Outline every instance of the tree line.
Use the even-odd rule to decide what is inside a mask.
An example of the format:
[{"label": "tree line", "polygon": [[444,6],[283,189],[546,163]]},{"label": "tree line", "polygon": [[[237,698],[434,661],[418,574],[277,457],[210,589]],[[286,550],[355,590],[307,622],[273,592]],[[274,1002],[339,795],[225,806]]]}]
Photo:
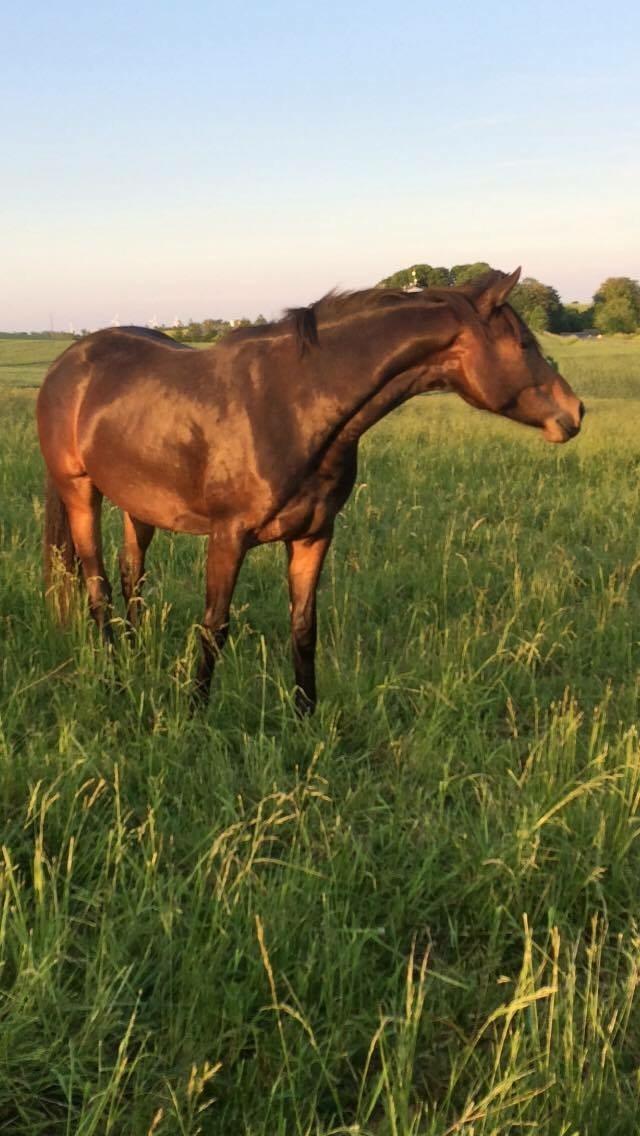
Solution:
[{"label": "tree line", "polygon": [[[525,277],[511,293],[509,301],[533,330],[559,333],[578,332],[594,329],[604,334],[632,333],[640,329],[640,283],[628,277],[609,277],[601,284],[590,304],[563,303],[556,289],[532,277]],[[442,287],[459,286],[490,270],[490,265],[484,261],[444,268],[423,264],[416,264],[399,271],[379,282],[381,287]]]},{"label": "tree line", "polygon": [[265,324],[267,321],[263,315],[259,315],[254,321],[247,318],[242,318],[230,321],[219,318],[209,318],[199,322],[191,320],[186,323],[179,321],[172,327],[159,326],[159,330],[164,331],[178,341],[193,342],[214,342],[227,332],[234,328]]}]

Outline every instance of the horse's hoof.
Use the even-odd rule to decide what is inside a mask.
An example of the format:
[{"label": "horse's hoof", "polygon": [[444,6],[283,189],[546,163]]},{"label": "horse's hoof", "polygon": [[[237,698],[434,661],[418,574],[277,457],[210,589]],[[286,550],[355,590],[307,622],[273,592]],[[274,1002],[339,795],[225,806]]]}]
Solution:
[{"label": "horse's hoof", "polygon": [[316,700],[311,698],[303,691],[298,687],[295,692],[295,709],[297,717],[301,719],[310,717],[314,712],[316,708]]},{"label": "horse's hoof", "polygon": [[196,685],[192,690],[189,696],[189,716],[194,717],[200,714],[206,709],[208,702],[208,690],[203,689]]}]

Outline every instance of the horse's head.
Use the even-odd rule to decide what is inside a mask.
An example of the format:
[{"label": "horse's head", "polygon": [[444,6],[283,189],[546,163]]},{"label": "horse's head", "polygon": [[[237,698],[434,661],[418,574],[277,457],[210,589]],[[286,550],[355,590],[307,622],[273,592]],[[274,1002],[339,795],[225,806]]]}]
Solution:
[{"label": "horse's head", "polygon": [[579,432],[585,408],[564,379],[545,359],[532,332],[506,301],[521,274],[518,268],[511,276],[495,271],[459,289],[474,308],[456,341],[459,353],[460,375],[455,388],[463,399],[475,406],[541,429],[549,442],[565,443]]}]

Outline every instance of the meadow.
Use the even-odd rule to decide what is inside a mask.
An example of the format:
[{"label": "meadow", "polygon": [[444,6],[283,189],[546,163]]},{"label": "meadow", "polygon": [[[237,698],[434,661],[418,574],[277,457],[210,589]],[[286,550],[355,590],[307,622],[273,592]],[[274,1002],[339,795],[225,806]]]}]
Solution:
[{"label": "meadow", "polygon": [[[32,416],[37,385],[63,343],[0,341],[0,814],[0,1131],[30,1136],[186,1136],[245,1133],[249,1136],[513,1136],[532,1131],[562,1136],[637,1134],[640,1109],[640,737],[640,338],[579,342],[544,336],[544,345],[588,407],[582,435],[567,447],[549,447],[532,431],[472,410],[450,395],[418,398],[382,422],[363,442],[357,488],[340,518],[320,593],[319,713],[301,724],[293,713],[283,550],[274,545],[249,556],[235,596],[232,633],[206,714],[190,718],[187,698],[203,604],[203,540],[160,533],[151,548],[142,628],[136,645],[121,644],[115,682],[80,602],[69,631],[57,629],[43,603],[40,558],[43,475]],[[110,574],[115,585],[118,513],[105,511]]]}]

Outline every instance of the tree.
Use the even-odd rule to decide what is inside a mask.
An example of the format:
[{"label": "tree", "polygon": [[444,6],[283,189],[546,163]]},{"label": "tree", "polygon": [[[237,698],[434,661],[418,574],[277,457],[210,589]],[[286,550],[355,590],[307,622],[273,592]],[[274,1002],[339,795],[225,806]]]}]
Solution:
[{"label": "tree", "polygon": [[379,287],[398,288],[419,287],[447,287],[452,283],[450,271],[443,267],[433,267],[428,264],[415,264],[406,269],[400,270],[379,282]]},{"label": "tree", "polygon": [[565,332],[578,332],[593,328],[594,324],[594,308],[592,304],[588,304],[576,302],[572,302],[564,306],[563,324]]},{"label": "tree", "polygon": [[450,269],[443,266],[434,267],[426,263],[419,263],[398,271],[381,281],[378,286],[393,288],[423,287],[442,288],[452,286],[459,286],[491,270],[491,266],[485,262],[477,262],[469,264],[457,265]]},{"label": "tree", "polygon": [[542,304],[538,304],[528,312],[526,319],[529,326],[532,330],[537,332],[549,330],[549,316],[547,310]]},{"label": "tree", "polygon": [[202,328],[201,324],[191,319],[187,325],[185,337],[187,340],[197,342],[203,340]]},{"label": "tree", "polygon": [[605,280],[594,296],[595,326],[607,333],[619,331],[634,332],[640,325],[640,283],[628,277],[612,277]]},{"label": "tree", "polygon": [[209,318],[202,321],[202,337],[204,341],[213,342],[219,338],[229,323],[216,319]]},{"label": "tree", "polygon": [[605,334],[634,332],[638,327],[638,317],[630,297],[619,295],[597,305],[595,311],[595,326]]},{"label": "tree", "polygon": [[491,271],[491,266],[486,262],[474,262],[476,263],[457,265],[452,268],[450,274],[452,279],[452,283],[456,286],[460,286]]},{"label": "tree", "polygon": [[[526,277],[515,287],[509,298],[509,304],[536,330],[546,330],[557,332],[564,330],[563,323],[564,314],[562,304],[558,293],[552,286],[546,285],[532,277]],[[536,321],[535,326],[532,320]]]},{"label": "tree", "polygon": [[436,267],[431,269],[429,275],[428,286],[434,288],[444,288],[450,286],[453,282],[451,276],[450,270],[445,267]]}]

